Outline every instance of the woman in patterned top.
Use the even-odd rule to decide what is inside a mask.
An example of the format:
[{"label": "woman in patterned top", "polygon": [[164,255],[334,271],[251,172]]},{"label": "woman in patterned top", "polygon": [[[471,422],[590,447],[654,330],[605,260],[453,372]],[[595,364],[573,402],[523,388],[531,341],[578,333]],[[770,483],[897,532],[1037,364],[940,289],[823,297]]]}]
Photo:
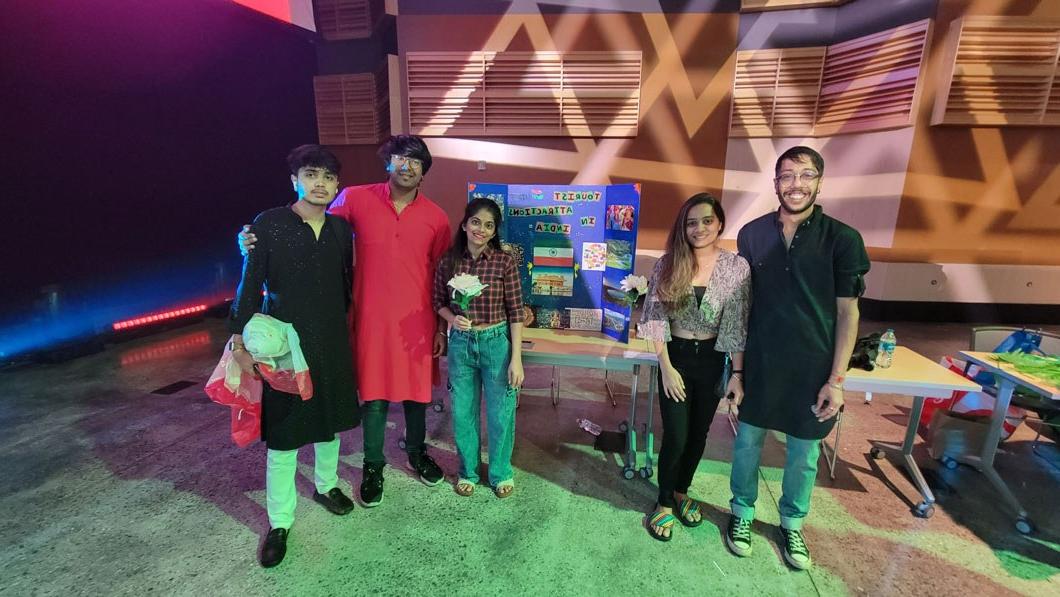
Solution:
[{"label": "woman in patterned top", "polygon": [[709,194],[701,193],[690,197],[681,208],[668,236],[666,252],[654,266],[638,334],[653,341],[659,360],[660,382],[666,396],[659,401],[663,424],[663,437],[658,466],[659,494],[657,506],[647,522],[648,532],[656,539],[669,542],[675,518],[688,527],[699,526],[702,520],[699,502],[688,497],[687,492],[705,447],[707,434],[720,400],[715,390],[723,373],[725,353],[729,353],[733,368],[725,393],[731,404],[742,398],[742,365],[750,297],[750,269],[743,258],[718,246],[717,242],[725,225],[725,215],[719,201]]},{"label": "woman in patterned top", "polygon": [[[449,323],[448,368],[455,442],[460,460],[460,473],[454,490],[461,496],[470,496],[479,480],[478,471],[481,463],[480,426],[480,388],[486,401],[489,459],[489,481],[498,498],[508,497],[514,488],[511,458],[514,443],[515,397],[524,377],[521,355],[523,304],[519,275],[515,259],[502,250],[497,231],[501,224],[501,212],[496,203],[487,198],[477,198],[469,202],[453,243],[437,268],[433,286],[433,307]],[[447,285],[449,280],[457,274],[474,274],[486,288],[471,300],[465,312],[453,298]]]}]

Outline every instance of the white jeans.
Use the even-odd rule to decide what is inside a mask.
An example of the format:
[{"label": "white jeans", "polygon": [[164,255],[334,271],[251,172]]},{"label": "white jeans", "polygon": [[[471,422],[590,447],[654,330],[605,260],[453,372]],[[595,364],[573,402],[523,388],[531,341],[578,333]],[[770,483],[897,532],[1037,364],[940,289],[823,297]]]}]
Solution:
[{"label": "white jeans", "polygon": [[[297,468],[297,450],[282,451],[269,449],[267,453],[266,488],[266,506],[271,528],[280,528],[289,529],[294,522],[294,513],[297,502],[297,494],[295,481]],[[337,435],[332,441],[313,444],[315,453],[314,480],[317,492],[325,493],[335,487],[338,481],[337,471],[340,441]]]}]

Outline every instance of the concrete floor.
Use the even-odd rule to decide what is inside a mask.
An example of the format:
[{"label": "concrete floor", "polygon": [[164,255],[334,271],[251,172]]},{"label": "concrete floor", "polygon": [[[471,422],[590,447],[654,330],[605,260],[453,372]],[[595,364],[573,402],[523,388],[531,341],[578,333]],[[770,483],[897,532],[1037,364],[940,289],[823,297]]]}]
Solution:
[{"label": "concrete floor", "polygon": [[[385,503],[338,519],[311,501],[311,456],[302,459],[299,506],[286,561],[270,571],[258,567],[255,553],[267,526],[264,508],[264,446],[237,449],[228,438],[228,410],[209,402],[201,390],[227,336],[217,319],[206,322],[109,347],[105,352],[56,365],[36,365],[0,372],[0,513],[0,595],[68,594],[311,595],[517,594],[628,595],[667,593],[721,595],[1060,595],[1060,517],[1057,513],[1058,472],[1028,450],[1033,431],[1024,424],[1004,446],[997,464],[1040,528],[1034,537],[1021,537],[987,481],[972,469],[940,470],[919,445],[919,459],[938,491],[939,509],[929,521],[910,516],[910,506],[920,498],[896,462],[868,458],[869,439],[898,441],[902,437],[909,400],[880,394],[870,405],[850,393],[837,480],[829,480],[823,463],[806,532],[816,565],[810,573],[787,570],[774,544],[783,447],[771,441],[763,460],[763,483],[753,557],[738,560],[723,547],[732,436],[722,416],[717,417],[691,493],[708,504],[705,524],[695,529],[678,528],[670,544],[653,542],[641,525],[656,496],[653,480],[621,480],[619,457],[592,450],[592,438],[574,424],[582,415],[613,429],[625,417],[628,401],[614,409],[604,399],[601,373],[564,369],[561,401],[555,409],[548,400],[549,369],[530,369],[518,417],[515,496],[501,502],[482,486],[470,500],[456,496],[449,485],[426,488],[398,467],[387,469]],[[965,347],[968,325],[897,325],[898,341],[935,359]],[[432,453],[449,474],[457,469],[448,412],[430,413],[428,421]],[[361,477],[361,432],[344,433],[340,471],[343,489],[352,491]],[[400,409],[392,409],[388,459],[404,464],[396,444],[402,429]],[[194,384],[169,395],[152,391],[184,379]]]}]

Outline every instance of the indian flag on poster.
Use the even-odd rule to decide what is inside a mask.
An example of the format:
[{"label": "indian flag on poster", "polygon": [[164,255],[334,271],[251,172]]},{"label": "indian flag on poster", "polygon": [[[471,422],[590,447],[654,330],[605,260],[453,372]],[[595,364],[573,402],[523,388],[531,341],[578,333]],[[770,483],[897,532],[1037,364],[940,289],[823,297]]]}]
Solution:
[{"label": "indian flag on poster", "polygon": [[573,247],[556,247],[535,245],[533,249],[533,264],[538,267],[562,267],[573,268],[574,264],[574,254]]}]

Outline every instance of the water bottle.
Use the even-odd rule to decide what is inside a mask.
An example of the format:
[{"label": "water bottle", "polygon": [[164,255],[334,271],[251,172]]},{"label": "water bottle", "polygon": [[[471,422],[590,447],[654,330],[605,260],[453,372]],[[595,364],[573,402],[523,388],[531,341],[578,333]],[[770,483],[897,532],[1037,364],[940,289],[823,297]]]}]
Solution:
[{"label": "water bottle", "polygon": [[893,329],[888,329],[880,338],[878,353],[875,364],[880,368],[888,368],[892,365],[896,344],[896,338]]},{"label": "water bottle", "polygon": [[601,426],[586,419],[579,418],[576,422],[580,428],[595,436],[599,436],[602,432],[602,428]]}]

